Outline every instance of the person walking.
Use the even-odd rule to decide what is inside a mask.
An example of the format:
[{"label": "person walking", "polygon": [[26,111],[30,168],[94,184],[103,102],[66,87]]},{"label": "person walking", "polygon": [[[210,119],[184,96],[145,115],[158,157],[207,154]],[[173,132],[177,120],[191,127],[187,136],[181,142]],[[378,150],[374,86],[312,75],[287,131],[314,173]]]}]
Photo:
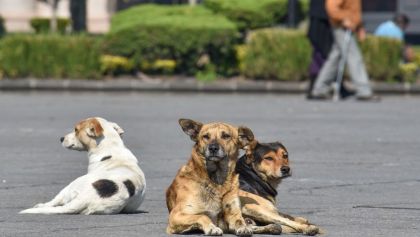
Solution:
[{"label": "person walking", "polygon": [[[334,38],[332,32],[331,25],[325,7],[325,0],[311,0],[309,8],[309,15],[310,21],[308,29],[307,36],[311,44],[312,48],[312,56],[311,63],[309,67],[309,85],[307,91],[307,99],[312,99],[311,93],[315,82],[318,75],[323,65],[326,61],[330,52],[332,46],[334,42]],[[355,94],[350,91],[343,85],[341,85],[340,89],[340,94],[342,98],[350,96]]]},{"label": "person walking", "polygon": [[362,57],[362,56],[355,39],[353,35],[348,43],[350,45],[345,45],[345,35],[347,30],[357,33],[362,30],[361,9],[361,0],[326,0],[326,5],[325,5],[333,31],[334,43],[326,61],[321,70],[317,78],[311,94],[313,99],[329,99],[331,84],[335,81],[337,74],[339,62],[346,48],[348,49],[346,60],[350,77],[355,87],[356,99],[364,101],[379,100],[379,96],[373,95],[369,80]]}]

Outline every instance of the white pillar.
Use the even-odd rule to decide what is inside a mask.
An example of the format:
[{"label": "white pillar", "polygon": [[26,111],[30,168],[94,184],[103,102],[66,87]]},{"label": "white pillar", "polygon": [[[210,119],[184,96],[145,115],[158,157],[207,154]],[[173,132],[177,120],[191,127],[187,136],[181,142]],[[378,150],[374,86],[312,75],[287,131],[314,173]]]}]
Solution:
[{"label": "white pillar", "polygon": [[26,32],[31,30],[30,26],[29,21],[35,15],[36,7],[36,0],[0,0],[0,14],[5,20],[5,24],[7,31],[12,32]]},{"label": "white pillar", "polygon": [[111,14],[112,14],[112,9],[111,4],[112,6],[112,0],[88,0],[87,3],[87,28],[89,32],[94,33],[105,33],[109,31]]}]

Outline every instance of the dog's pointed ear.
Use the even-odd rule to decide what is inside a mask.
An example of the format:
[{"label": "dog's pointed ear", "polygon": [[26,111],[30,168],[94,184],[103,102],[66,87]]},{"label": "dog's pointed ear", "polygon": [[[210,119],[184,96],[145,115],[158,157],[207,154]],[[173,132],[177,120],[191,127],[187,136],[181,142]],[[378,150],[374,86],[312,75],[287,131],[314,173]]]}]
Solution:
[{"label": "dog's pointed ear", "polygon": [[125,131],[116,123],[112,122],[110,122],[111,126],[113,127],[116,132],[117,130],[117,132],[121,137],[123,133],[124,134]]},{"label": "dog's pointed ear", "polygon": [[191,140],[195,141],[196,143],[198,135],[203,125],[202,123],[189,119],[179,119],[179,123],[181,127],[184,132],[185,133],[190,136]]},{"label": "dog's pointed ear", "polygon": [[91,137],[95,138],[103,136],[103,128],[100,123],[97,119],[91,119],[88,123],[88,125],[86,129],[86,132],[89,137]]},{"label": "dog's pointed ear", "polygon": [[247,127],[242,126],[238,127],[238,135],[239,143],[241,147],[241,148],[245,148],[251,144],[255,142],[255,140],[253,132]]}]

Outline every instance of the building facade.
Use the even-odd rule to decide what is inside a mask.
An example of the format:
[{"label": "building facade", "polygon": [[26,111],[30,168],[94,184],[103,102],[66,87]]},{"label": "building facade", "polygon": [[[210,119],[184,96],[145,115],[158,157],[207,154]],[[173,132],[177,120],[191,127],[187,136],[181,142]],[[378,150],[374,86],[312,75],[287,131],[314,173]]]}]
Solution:
[{"label": "building facade", "polygon": [[[51,8],[47,3],[35,0],[0,0],[0,15],[5,19],[5,26],[8,32],[28,32],[32,31],[30,24],[30,19],[37,17],[51,17],[52,13]],[[87,28],[90,33],[104,33],[109,30],[110,22],[110,18],[115,11],[116,7],[116,0],[87,0]],[[58,9],[57,13],[58,17],[70,18],[69,3],[70,0],[59,0]]]}]

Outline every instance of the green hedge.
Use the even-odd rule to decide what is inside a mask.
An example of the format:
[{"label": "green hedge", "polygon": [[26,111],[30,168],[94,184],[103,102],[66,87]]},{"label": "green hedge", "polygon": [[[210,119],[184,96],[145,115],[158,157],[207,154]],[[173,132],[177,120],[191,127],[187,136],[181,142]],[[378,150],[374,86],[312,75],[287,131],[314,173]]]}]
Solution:
[{"label": "green hedge", "polygon": [[206,7],[217,13],[223,14],[224,15],[237,24],[238,28],[242,31],[248,29],[252,29],[270,26],[274,25],[280,22],[285,16],[287,12],[287,0],[205,0],[202,4]]},{"label": "green hedge", "polygon": [[[262,28],[277,25],[281,23],[285,23],[288,10],[288,0],[204,0],[203,5],[208,8],[217,13],[224,15],[236,24],[240,31],[244,31],[252,29]],[[298,0],[298,14],[297,16],[299,20],[303,20],[307,16],[309,8],[309,0]]]},{"label": "green hedge", "polygon": [[310,62],[311,48],[304,32],[294,30],[272,29],[264,29],[262,30],[258,30],[251,33],[240,59],[241,71],[245,76],[253,78],[261,78],[287,80],[298,80],[306,77],[308,67]]},{"label": "green hedge", "polygon": [[[306,78],[311,56],[312,50],[304,32],[292,30],[276,29],[265,29],[255,31],[251,34],[246,45],[240,47],[238,52],[240,69],[242,74],[248,77],[255,78],[261,78],[285,80],[297,80]],[[394,77],[399,73],[399,63],[401,59],[401,46],[399,42],[391,39],[370,36],[360,44],[368,73],[372,79],[384,81]]]},{"label": "green hedge", "polygon": [[100,76],[100,53],[97,39],[86,36],[71,36],[49,35],[9,35],[0,40],[0,74],[6,77],[13,78],[27,77],[46,78],[95,78]]},{"label": "green hedge", "polygon": [[[152,63],[157,60],[176,60],[176,65],[175,72],[192,74],[197,72],[204,65],[199,65],[200,58],[209,57],[210,59],[209,63],[215,65],[217,71],[226,74],[230,73],[235,64],[235,60],[233,46],[238,34],[235,25],[227,19],[220,15],[216,15],[209,10],[201,6],[192,7],[188,6],[165,6],[159,5],[147,4],[127,9],[117,13],[112,17],[111,30],[105,41],[104,50],[106,54],[122,56],[130,58],[138,65],[146,65]],[[144,71],[148,68],[140,68]]]},{"label": "green hedge", "polygon": [[[33,18],[30,20],[30,24],[33,29],[34,29],[35,33],[46,33],[50,32],[51,28],[50,22],[51,24],[51,22],[49,18]],[[64,34],[66,30],[66,29],[70,24],[70,20],[66,18],[57,18],[57,31],[60,33]]]},{"label": "green hedge", "polygon": [[401,42],[391,39],[382,37],[368,36],[366,40],[361,43],[361,48],[363,55],[366,68],[371,78],[382,81],[387,80],[391,80],[399,74],[399,65],[402,59]]}]

